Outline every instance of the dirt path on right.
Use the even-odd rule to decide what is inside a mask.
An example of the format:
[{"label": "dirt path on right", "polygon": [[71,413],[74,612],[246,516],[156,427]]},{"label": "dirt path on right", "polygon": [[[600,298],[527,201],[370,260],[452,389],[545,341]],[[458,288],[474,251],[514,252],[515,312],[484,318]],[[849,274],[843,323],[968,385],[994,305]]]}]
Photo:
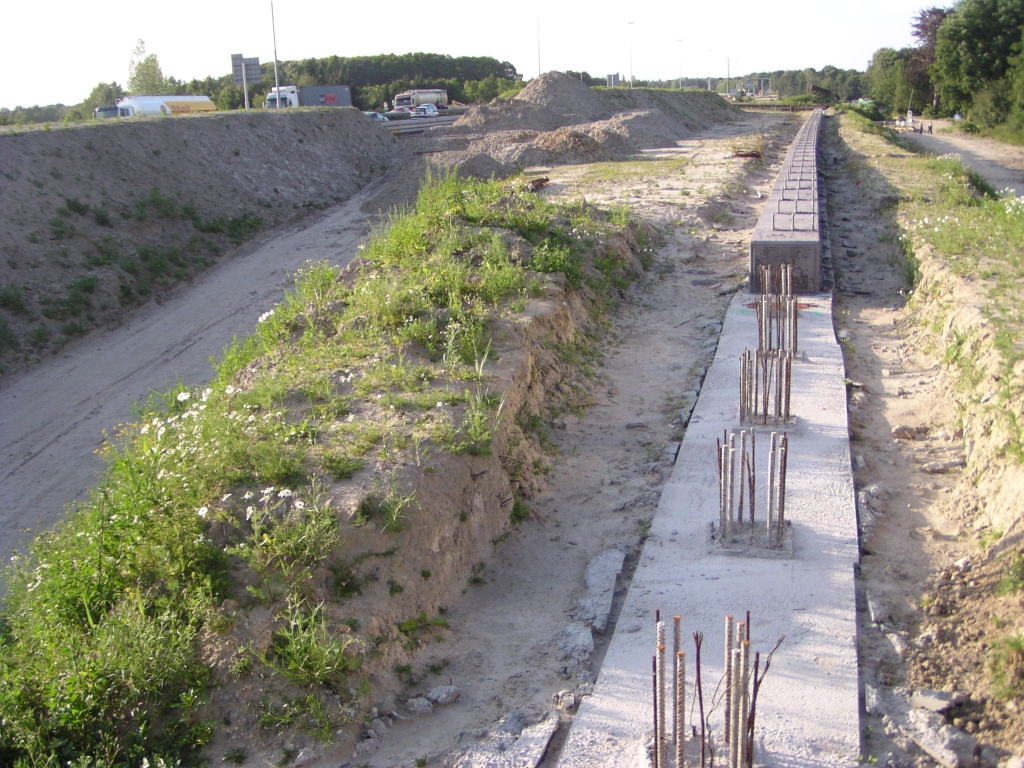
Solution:
[{"label": "dirt path on right", "polygon": [[[980,175],[998,192],[1009,188],[1018,196],[1024,195],[1024,148],[989,139],[955,133],[915,134],[908,133],[903,136],[914,146],[934,154],[960,154],[964,164]],[[932,128],[937,131],[949,126],[950,120],[935,120]]]},{"label": "dirt path on right", "polygon": [[[1024,734],[1024,720],[1012,705],[993,700],[988,691],[986,629],[996,618],[989,605],[965,599],[988,568],[979,541],[983,525],[966,512],[958,491],[964,445],[954,383],[949,377],[927,331],[906,304],[912,288],[902,268],[901,230],[893,203],[901,194],[876,167],[876,158],[896,157],[892,146],[852,129],[839,132],[836,119],[828,119],[823,136],[824,171],[829,189],[830,235],[836,274],[835,329],[844,348],[849,390],[848,408],[862,550],[859,578],[858,648],[868,713],[862,717],[862,752],[869,761],[892,768],[935,766],[935,762],[898,728],[885,708],[871,703],[877,691],[930,689],[957,695],[962,703],[949,712],[952,724],[979,739],[981,765],[992,765],[1019,746]],[[998,190],[1024,178],[1024,152],[983,140],[924,134],[911,138],[917,145],[936,153],[956,152]],[[964,602],[957,626],[950,628],[935,594],[953,585],[949,601]]]}]

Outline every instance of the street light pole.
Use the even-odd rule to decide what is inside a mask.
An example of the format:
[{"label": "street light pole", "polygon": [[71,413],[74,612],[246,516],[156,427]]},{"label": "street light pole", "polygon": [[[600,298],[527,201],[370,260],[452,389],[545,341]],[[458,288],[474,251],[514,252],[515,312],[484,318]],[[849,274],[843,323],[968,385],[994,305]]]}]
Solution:
[{"label": "street light pole", "polygon": [[711,66],[712,68],[711,59],[711,53],[712,53],[711,49],[708,49],[707,52],[709,54],[708,63],[709,72],[708,79],[708,84],[707,89],[710,93],[711,89]]},{"label": "street light pole", "polygon": [[677,82],[677,89],[681,90],[682,88],[681,82],[682,78],[682,65],[683,45],[682,47],[683,40],[678,38],[677,42],[681,45],[679,45],[679,78]]},{"label": "street light pole", "polygon": [[727,64],[727,87],[725,96],[727,100],[730,96],[731,90],[731,81],[730,58],[726,56]]},{"label": "street light pole", "polygon": [[[273,0],[271,0],[272,30],[273,39],[274,61],[275,87],[276,98],[275,101],[275,108],[280,108],[280,101],[281,95],[279,83],[278,68],[278,60],[276,48],[276,29],[273,5]],[[243,72],[244,70],[244,62],[243,64]]]},{"label": "street light pole", "polygon": [[634,22],[630,21],[628,22],[629,28],[629,52],[630,74],[630,89],[633,89],[633,51],[632,30]]},{"label": "street light pole", "polygon": [[538,70],[538,78],[542,75],[541,63],[541,40],[540,33],[541,29],[540,24],[540,11],[538,5],[537,26],[537,48]]}]

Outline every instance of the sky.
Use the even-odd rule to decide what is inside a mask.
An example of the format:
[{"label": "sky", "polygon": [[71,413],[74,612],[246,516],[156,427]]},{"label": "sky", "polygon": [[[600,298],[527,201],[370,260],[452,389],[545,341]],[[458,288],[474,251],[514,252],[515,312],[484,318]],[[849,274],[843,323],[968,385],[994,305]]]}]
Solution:
[{"label": "sky", "polygon": [[[921,8],[937,4],[923,0],[790,0],[781,6],[747,0],[692,3],[637,0],[630,2],[547,0],[496,2],[492,0],[449,0],[340,3],[335,0],[273,0],[278,60],[420,51],[458,56],[489,56],[512,63],[526,79],[551,70],[586,71],[595,77],[618,72],[623,78],[660,79],[735,75],[764,70],[834,67],[863,70],[877,48],[912,46],[911,20]],[[177,0],[173,4],[116,0],[14,0],[4,10],[5,35],[0,52],[6,71],[14,73],[0,97],[0,107],[79,103],[101,82],[126,83],[130,56],[139,39],[145,40],[147,53],[156,53],[164,73],[181,80],[228,74],[233,52],[272,63],[274,55],[270,0]]]}]

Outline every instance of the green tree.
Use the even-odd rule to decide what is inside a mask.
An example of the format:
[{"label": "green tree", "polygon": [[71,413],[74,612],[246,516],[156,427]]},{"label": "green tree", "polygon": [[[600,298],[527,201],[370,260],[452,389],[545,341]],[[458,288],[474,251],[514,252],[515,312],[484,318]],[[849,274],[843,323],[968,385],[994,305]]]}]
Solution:
[{"label": "green tree", "polygon": [[125,96],[127,92],[115,81],[110,83],[100,83],[95,86],[89,95],[78,107],[83,115],[91,116],[94,109],[99,106],[115,104],[117,100]]},{"label": "green tree", "polygon": [[133,95],[161,95],[173,93],[174,80],[164,77],[156,54],[146,54],[145,43],[140,39],[132,54],[129,66],[129,74],[127,84],[127,91]]},{"label": "green tree", "polygon": [[938,94],[946,110],[969,109],[977,92],[987,84],[1004,79],[1010,70],[1012,57],[1019,52],[1024,21],[1024,2],[1020,0],[962,0],[940,25],[936,36],[934,63],[930,69]]}]

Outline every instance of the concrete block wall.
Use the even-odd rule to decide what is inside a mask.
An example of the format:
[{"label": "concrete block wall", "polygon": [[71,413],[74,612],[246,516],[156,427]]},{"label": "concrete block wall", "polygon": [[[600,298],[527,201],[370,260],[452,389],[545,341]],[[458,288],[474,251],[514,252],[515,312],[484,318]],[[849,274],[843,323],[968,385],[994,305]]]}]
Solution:
[{"label": "concrete block wall", "polygon": [[760,292],[760,267],[764,265],[776,266],[789,263],[794,265],[793,290],[803,293],[813,293],[821,290],[821,233],[819,227],[819,199],[817,161],[817,151],[823,113],[820,109],[815,111],[802,127],[786,155],[779,174],[751,238],[749,254],[749,287],[752,292]]}]

